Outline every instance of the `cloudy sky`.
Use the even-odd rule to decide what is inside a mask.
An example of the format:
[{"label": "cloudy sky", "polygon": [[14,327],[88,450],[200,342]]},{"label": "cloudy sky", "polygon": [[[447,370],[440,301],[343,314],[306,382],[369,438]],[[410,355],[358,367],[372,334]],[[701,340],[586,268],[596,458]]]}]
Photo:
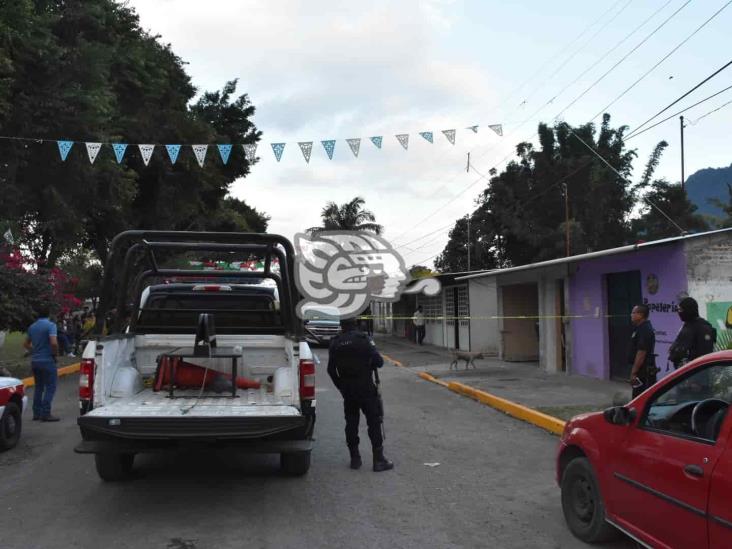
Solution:
[{"label": "cloudy sky", "polygon": [[[431,0],[367,1],[131,0],[126,3],[139,11],[142,27],[159,36],[184,60],[198,90],[219,89],[229,79],[239,78],[239,91],[248,93],[257,110],[254,121],[264,135],[257,154],[261,159],[250,175],[232,186],[231,193],[271,216],[270,231],[288,236],[319,223],[319,212],[328,200],[342,203],[361,195],[386,230],[384,236],[396,245],[408,264],[430,264],[447,240],[447,234],[455,219],[468,213],[491,168],[502,169],[518,141],[532,140],[538,121],[550,122],[558,115],[573,125],[590,121],[723,6],[729,0],[619,0],[547,2],[543,0]],[[730,5],[609,108],[614,124],[637,126],[730,60],[728,44],[732,13]],[[686,172],[732,164],[729,142],[732,105],[697,121],[699,117],[732,99],[732,89],[685,114],[692,122],[686,130]],[[637,175],[655,143],[664,138],[671,144],[656,174],[678,182],[680,175],[679,123],[677,117],[628,142],[638,150]],[[669,115],[732,84],[732,67],[665,114]],[[311,162],[306,164],[296,142],[314,141]],[[344,139],[362,137],[360,157],[354,157]],[[333,161],[328,160],[320,140],[337,139]],[[287,142],[281,162],[275,160],[270,143]],[[457,129],[456,144],[452,146],[440,132],[446,129]],[[394,135],[409,133],[409,150],[403,150]],[[372,146],[369,136],[384,136],[382,150]],[[503,124],[504,136],[499,138],[487,125]],[[419,136],[422,131],[434,131],[434,145]],[[476,171],[465,172],[468,151]],[[634,51],[630,52],[669,18],[668,22]],[[465,128],[480,125],[477,135]]]}]

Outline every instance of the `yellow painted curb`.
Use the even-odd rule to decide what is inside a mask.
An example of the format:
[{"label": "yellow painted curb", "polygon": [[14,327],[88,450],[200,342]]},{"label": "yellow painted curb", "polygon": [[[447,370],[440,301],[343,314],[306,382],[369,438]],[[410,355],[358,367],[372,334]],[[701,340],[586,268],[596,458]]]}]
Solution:
[{"label": "yellow painted curb", "polygon": [[511,416],[533,424],[555,434],[560,435],[563,433],[565,422],[559,419],[524,406],[488,393],[463,384],[458,382],[449,382],[447,385],[449,389],[455,392],[469,397],[494,408],[502,411]]},{"label": "yellow painted curb", "polygon": [[397,360],[392,358],[384,353],[381,353],[382,357],[388,360],[398,367],[404,367],[402,363],[401,362]]},{"label": "yellow painted curb", "polygon": [[[80,369],[80,363],[76,363],[65,367],[58,368],[58,375],[59,377],[67,375],[78,372]],[[33,377],[27,377],[22,380],[25,387],[32,387],[35,385],[35,381]]]},{"label": "yellow painted curb", "polygon": [[450,388],[449,387],[448,383],[447,383],[436,378],[427,372],[420,372],[419,371],[418,376],[423,379],[442,386]]}]

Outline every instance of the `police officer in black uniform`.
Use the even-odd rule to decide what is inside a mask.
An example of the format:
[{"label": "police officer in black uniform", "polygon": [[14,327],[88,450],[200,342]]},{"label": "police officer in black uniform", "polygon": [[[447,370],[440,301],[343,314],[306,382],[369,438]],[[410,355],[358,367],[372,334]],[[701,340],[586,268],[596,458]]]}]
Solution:
[{"label": "police officer in black uniform", "polygon": [[669,359],[676,369],[694,359],[713,352],[716,341],[716,329],[706,320],[699,316],[698,305],[697,301],[690,297],[686,297],[680,301],[678,308],[678,315],[684,323],[669,351]]},{"label": "police officer in black uniform", "polygon": [[651,386],[656,383],[658,370],[655,363],[655,332],[649,318],[649,307],[642,304],[634,307],[631,314],[631,320],[634,326],[629,356],[629,361],[632,365],[630,377],[632,388],[632,398],[634,398]]},{"label": "police officer in black uniform", "polygon": [[377,350],[372,339],[362,332],[358,330],[355,319],[342,319],[341,324],[341,333],[332,339],[329,350],[328,374],[344,398],[344,410],[346,423],[345,434],[351,458],[350,466],[353,470],[360,468],[362,464],[359,448],[358,426],[361,412],[365,415],[368,427],[368,435],[371,441],[373,453],[373,470],[377,472],[393,469],[394,464],[385,458],[383,451],[383,408],[378,388],[374,381],[375,369],[383,367],[383,359]]}]

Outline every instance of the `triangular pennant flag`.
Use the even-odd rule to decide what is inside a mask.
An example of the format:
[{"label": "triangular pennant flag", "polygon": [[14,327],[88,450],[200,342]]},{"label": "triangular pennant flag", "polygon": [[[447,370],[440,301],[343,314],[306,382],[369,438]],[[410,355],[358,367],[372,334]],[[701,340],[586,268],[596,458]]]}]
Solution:
[{"label": "triangular pennant flag", "polygon": [[449,130],[443,130],[442,132],[448,140],[450,143],[454,145],[455,143],[456,130],[455,129],[451,129]]},{"label": "triangular pennant flag", "polygon": [[310,142],[299,142],[298,144],[305,159],[308,164],[311,156],[313,142],[312,141]]},{"label": "triangular pennant flag", "polygon": [[199,144],[195,145],[191,145],[193,150],[200,167],[203,167],[207,151],[208,145],[206,144]]},{"label": "triangular pennant flag", "polygon": [[242,146],[244,150],[245,154],[246,160],[250,163],[254,162],[256,153],[257,145],[255,144],[244,144]]},{"label": "triangular pennant flag", "polygon": [[62,161],[66,161],[68,154],[72,147],[74,142],[72,141],[57,141],[57,143]]},{"label": "triangular pennant flag", "polygon": [[382,145],[382,136],[372,136],[374,137],[370,137],[370,139],[375,146],[380,149],[381,149]]},{"label": "triangular pennant flag", "polygon": [[359,157],[358,156],[360,149],[360,145],[361,139],[359,138],[353,138],[349,139],[346,139],[347,142],[355,157]]},{"label": "triangular pennant flag", "polygon": [[172,164],[176,164],[179,154],[181,148],[181,144],[169,144],[165,146]]},{"label": "triangular pennant flag", "polygon": [[476,132],[477,134],[479,125],[476,125],[468,127],[466,129],[472,130],[475,134]]},{"label": "triangular pennant flag", "polygon": [[153,152],[155,146],[152,144],[139,144],[138,147],[142,156],[143,161],[146,166],[148,165]]},{"label": "triangular pennant flag", "polygon": [[408,148],[409,135],[407,134],[399,134],[395,136],[406,151]]},{"label": "triangular pennant flag", "polygon": [[497,135],[502,136],[503,136],[502,124],[497,124],[495,125],[489,125],[488,127],[494,131]]},{"label": "triangular pennant flag", "polygon": [[330,160],[332,160],[336,141],[334,140],[325,140],[320,142],[322,143],[322,144],[327,153]]},{"label": "triangular pennant flag", "polygon": [[87,142],[86,147],[89,159],[91,164],[93,164],[101,148],[102,144],[100,143],[93,143]]},{"label": "triangular pennant flag", "polygon": [[272,143],[271,145],[277,161],[279,162],[280,161],[284,151],[286,143]]},{"label": "triangular pennant flag", "polygon": [[431,143],[433,143],[433,132],[420,132],[420,135],[426,140]]},{"label": "triangular pennant flag", "polygon": [[231,144],[221,144],[217,145],[222,161],[225,165],[227,164],[233,147]]},{"label": "triangular pennant flag", "polygon": [[112,146],[114,152],[118,163],[121,163],[128,145],[119,143],[113,143]]}]

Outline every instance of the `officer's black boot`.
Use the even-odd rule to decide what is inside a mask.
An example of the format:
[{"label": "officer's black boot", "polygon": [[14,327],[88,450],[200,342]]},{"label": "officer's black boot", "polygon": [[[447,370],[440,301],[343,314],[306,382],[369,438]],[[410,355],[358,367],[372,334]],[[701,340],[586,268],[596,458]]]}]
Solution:
[{"label": "officer's black boot", "polygon": [[362,465],[362,461],[358,446],[349,446],[350,458],[351,456],[350,467],[352,469],[359,469]]},{"label": "officer's black boot", "polygon": [[373,472],[379,472],[386,471],[394,468],[394,464],[390,461],[384,456],[383,447],[378,448],[373,448]]}]

